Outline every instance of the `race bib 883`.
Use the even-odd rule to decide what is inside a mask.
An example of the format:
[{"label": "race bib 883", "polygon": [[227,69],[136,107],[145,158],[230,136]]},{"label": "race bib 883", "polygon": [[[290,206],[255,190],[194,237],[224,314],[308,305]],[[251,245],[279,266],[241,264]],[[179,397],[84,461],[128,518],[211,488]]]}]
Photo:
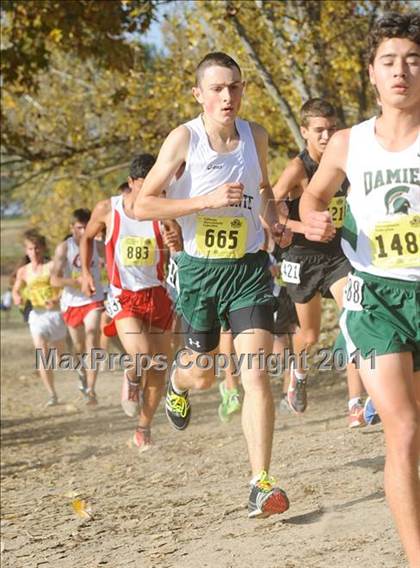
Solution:
[{"label": "race bib 883", "polygon": [[125,266],[152,266],[155,261],[155,257],[156,239],[153,237],[142,237],[126,236],[121,239],[120,248],[122,263]]}]

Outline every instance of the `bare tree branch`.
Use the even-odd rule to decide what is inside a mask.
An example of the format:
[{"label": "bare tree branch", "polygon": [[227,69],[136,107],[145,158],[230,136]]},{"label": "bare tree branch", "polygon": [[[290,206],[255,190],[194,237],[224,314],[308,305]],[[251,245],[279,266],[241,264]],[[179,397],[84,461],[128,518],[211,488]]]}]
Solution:
[{"label": "bare tree branch", "polygon": [[[51,172],[57,167],[62,164],[53,164],[48,167],[41,170],[27,177],[22,179],[20,178],[18,182],[14,184],[12,183],[11,187],[10,188],[11,190],[15,190],[20,187],[33,180],[40,177],[42,175]],[[61,163],[62,163],[66,160],[63,159]]]},{"label": "bare tree branch", "polygon": [[129,162],[124,162],[98,170],[95,170],[95,174],[91,174],[85,173],[75,175],[70,173],[65,175],[54,177],[52,181],[55,182],[60,181],[66,179],[77,179],[87,181],[101,178],[115,171],[121,170],[125,168],[128,168],[131,162],[127,161]]},{"label": "bare tree branch", "polygon": [[[226,10],[241,40],[245,50],[257,69],[269,93],[278,106],[299,148],[303,149],[305,146],[304,140],[301,134],[300,129],[295,117],[292,109],[286,98],[284,97],[275,83],[271,74],[262,62],[251,43],[244,28],[237,18],[235,10],[230,12]],[[227,10],[230,3],[225,2]]]},{"label": "bare tree branch", "polygon": [[266,25],[273,37],[275,46],[278,50],[286,59],[289,65],[291,71],[290,76],[291,81],[301,96],[302,101],[308,100],[311,96],[310,89],[306,83],[302,67],[298,64],[295,58],[291,56],[285,44],[286,38],[274,25],[274,19],[272,11],[263,0],[255,0],[255,3],[263,15],[265,25]]}]

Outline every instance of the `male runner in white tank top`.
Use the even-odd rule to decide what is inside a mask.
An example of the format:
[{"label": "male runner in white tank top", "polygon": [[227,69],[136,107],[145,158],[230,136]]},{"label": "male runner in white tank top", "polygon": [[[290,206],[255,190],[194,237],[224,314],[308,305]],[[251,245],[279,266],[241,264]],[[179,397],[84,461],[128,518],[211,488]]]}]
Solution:
[{"label": "male runner in white tank top", "polygon": [[163,285],[165,253],[158,221],[139,222],[134,218],[133,209],[135,199],[142,187],[144,179],[155,161],[150,154],[141,154],[133,159],[128,180],[129,190],[117,196],[99,202],[95,207],[80,246],[82,266],[82,290],[87,296],[95,294],[96,288],[90,265],[95,237],[106,228],[106,252],[107,268],[110,285],[107,303],[113,319],[106,329],[107,335],[117,334],[125,350],[135,364],[137,355],[154,356],[160,354],[164,357],[160,362],[156,359],[148,370],[137,369],[137,365],[125,370],[124,374],[121,401],[124,412],[131,417],[138,416],[138,425],[133,438],[134,444],[143,452],[152,446],[151,429],[152,420],[164,392],[166,368],[165,362],[170,358],[170,333],[173,316],[173,306]]},{"label": "male runner in white tank top", "polygon": [[51,281],[54,286],[63,287],[61,299],[61,307],[63,314],[63,318],[67,326],[76,354],[88,353],[88,367],[78,369],[78,373],[81,384],[81,390],[86,398],[86,403],[90,406],[96,406],[97,402],[95,388],[98,370],[90,361],[92,350],[99,348],[100,326],[101,314],[104,308],[103,304],[104,294],[100,279],[100,270],[98,249],[98,242],[95,240],[91,269],[95,279],[96,293],[91,296],[84,295],[81,290],[81,266],[79,245],[90,217],[91,213],[89,209],[80,208],[73,211],[72,218],[70,225],[71,236],[57,246],[53,261]]},{"label": "male runner in white tank top", "polygon": [[[188,425],[191,411],[188,395],[189,389],[209,389],[215,381],[214,368],[201,368],[195,363],[200,354],[216,354],[221,328],[232,329],[236,353],[248,359],[240,370],[245,393],[242,420],[252,471],[251,491],[248,505],[250,518],[284,512],[289,506],[286,494],[274,485],[268,474],[270,464],[274,421],[274,405],[266,369],[259,367],[255,358],[251,365],[247,354],[271,353],[273,345],[273,299],[269,286],[268,255],[263,251],[264,233],[260,215],[271,228],[278,222],[266,166],[268,143],[267,132],[260,126],[237,118],[244,88],[240,68],[234,60],[226,54],[217,52],[208,55],[198,64],[193,95],[204,111],[199,117],[173,130],[168,136],[135,204],[135,215],[140,219],[177,218],[183,231],[184,249],[178,260],[181,306],[186,343],[191,352],[181,359],[189,368],[173,367],[166,400],[167,416],[174,427],[182,431]],[[164,189],[167,193],[167,198],[161,196]]]},{"label": "male runner in white tank top", "polygon": [[331,234],[332,224],[329,213],[325,211],[334,191],[347,174],[351,187],[348,197],[342,244],[343,249],[355,269],[344,292],[344,308],[340,323],[349,356],[360,355],[362,380],[375,405],[383,423],[386,444],[385,491],[411,568],[420,567],[420,483],[418,470],[420,451],[420,232],[420,18],[419,12],[408,14],[387,14],[376,23],[370,35],[369,74],[381,107],[380,115],[334,135],[329,143],[318,170],[301,199],[300,211],[303,222],[307,225],[306,237],[318,241]]}]

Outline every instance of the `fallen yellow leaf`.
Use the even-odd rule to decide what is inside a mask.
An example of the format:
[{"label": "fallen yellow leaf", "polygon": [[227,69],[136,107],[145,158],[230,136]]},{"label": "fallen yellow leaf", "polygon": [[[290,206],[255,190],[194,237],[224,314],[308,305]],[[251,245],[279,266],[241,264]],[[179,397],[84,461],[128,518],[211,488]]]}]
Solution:
[{"label": "fallen yellow leaf", "polygon": [[84,500],[78,499],[74,499],[71,503],[74,512],[78,517],[86,519],[90,519],[92,518],[91,509],[90,505]]}]

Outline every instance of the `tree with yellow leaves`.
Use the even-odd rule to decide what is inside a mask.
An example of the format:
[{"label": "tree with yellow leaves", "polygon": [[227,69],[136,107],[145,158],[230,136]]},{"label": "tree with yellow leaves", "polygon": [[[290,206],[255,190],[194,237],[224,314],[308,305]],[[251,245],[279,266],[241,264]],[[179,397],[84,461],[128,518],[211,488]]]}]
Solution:
[{"label": "tree with yellow leaves", "polygon": [[[194,2],[169,2],[130,0],[74,0],[16,1],[10,0],[2,3],[3,39],[2,75],[2,155],[4,198],[18,199],[54,240],[62,238],[61,215],[78,206],[91,206],[99,199],[110,195],[124,178],[131,156],[142,151],[156,152],[169,131],[176,125],[191,118],[199,110],[190,94],[197,62],[209,51],[222,50],[234,56],[244,71],[247,82],[242,115],[264,125],[270,134],[271,174],[276,177],[285,160],[302,146],[297,114],[303,102],[312,96],[324,96],[336,106],[342,125],[351,125],[371,113],[375,100],[366,79],[364,53],[366,35],[376,17],[389,8],[402,11],[410,8],[410,1],[366,0],[288,0],[284,2],[259,0],[198,0]],[[156,11],[159,4],[170,7],[162,25],[165,51],[154,50],[144,42],[143,33],[161,13]]]}]

